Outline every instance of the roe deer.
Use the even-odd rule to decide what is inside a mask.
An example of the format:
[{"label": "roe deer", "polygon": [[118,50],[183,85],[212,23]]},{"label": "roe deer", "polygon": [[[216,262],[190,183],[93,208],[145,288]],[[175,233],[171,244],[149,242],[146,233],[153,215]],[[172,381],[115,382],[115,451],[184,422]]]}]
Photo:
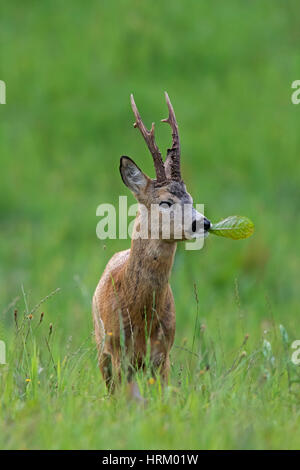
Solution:
[{"label": "roe deer", "polygon": [[[177,241],[190,239],[206,235],[211,222],[193,208],[193,201],[181,177],[180,164],[180,144],[175,114],[167,93],[165,93],[169,114],[168,118],[162,121],[170,124],[172,131],[172,148],[168,149],[165,164],[155,142],[154,133],[154,122],[150,131],[145,127],[131,94],[131,104],[136,120],[134,127],[139,129],[152,155],[156,173],[156,179],[150,179],[127,155],[120,158],[120,171],[123,182],[132,192],[140,205],[136,216],[130,249],[115,254],[108,263],[93,296],[93,316],[100,371],[109,389],[113,389],[116,382],[120,382],[121,374],[122,344],[120,332],[121,327],[124,350],[130,366],[128,379],[131,375],[131,371],[144,366],[148,340],[150,344],[150,359],[152,367],[159,370],[163,383],[167,381],[170,364],[169,355],[174,339],[175,331],[175,312],[174,299],[169,282],[169,278],[174,259]],[[180,236],[175,236],[176,225],[174,214],[174,207],[188,206],[191,211],[190,226],[183,232],[181,224],[179,230]],[[158,208],[158,236],[154,239],[150,234],[149,214],[152,204]],[[170,232],[168,239],[162,236],[162,213],[169,213]],[[149,237],[138,236],[143,226],[148,226]],[[147,208],[147,214],[140,209]]]}]

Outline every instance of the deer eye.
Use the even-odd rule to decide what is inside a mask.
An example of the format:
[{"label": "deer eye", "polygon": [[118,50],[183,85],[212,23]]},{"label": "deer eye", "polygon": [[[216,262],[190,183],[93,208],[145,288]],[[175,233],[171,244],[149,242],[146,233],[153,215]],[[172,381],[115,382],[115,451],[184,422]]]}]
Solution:
[{"label": "deer eye", "polygon": [[161,201],[159,205],[160,207],[165,208],[170,208],[172,205],[173,204],[169,201]]}]

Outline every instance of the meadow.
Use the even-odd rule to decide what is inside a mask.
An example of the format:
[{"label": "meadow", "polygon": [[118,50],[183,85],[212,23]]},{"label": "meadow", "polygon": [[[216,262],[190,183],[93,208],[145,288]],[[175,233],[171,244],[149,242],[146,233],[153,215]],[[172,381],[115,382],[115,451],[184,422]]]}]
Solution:
[{"label": "meadow", "polygon": [[[0,105],[0,339],[6,343],[6,365],[0,365],[0,449],[300,449],[300,367],[291,362],[293,340],[300,339],[299,305],[300,175],[300,106],[291,104],[291,83],[299,78],[299,28],[298,1],[207,2],[196,0],[186,2],[95,1],[11,1],[1,5],[0,28],[0,79],[6,82],[6,105]],[[125,383],[113,397],[108,396],[98,370],[91,313],[91,297],[108,259],[117,251],[129,248],[130,240],[99,240],[96,236],[96,207],[102,203],[117,204],[120,194],[135,202],[119,176],[119,156],[128,154],[149,176],[154,176],[152,160],[139,133],[134,129],[129,94],[133,92],[146,124],[156,121],[156,137],[162,151],[170,145],[170,131],[158,122],[167,115],[163,92],[167,89],[175,109],[181,136],[183,177],[195,202],[205,203],[205,214],[214,222],[234,213],[249,216],[255,223],[255,234],[247,240],[235,241],[209,236],[202,251],[187,251],[179,243],[171,279],[176,306],[177,327],[169,385],[163,390],[159,380],[151,380],[150,372],[136,376],[143,402],[130,399]]]}]

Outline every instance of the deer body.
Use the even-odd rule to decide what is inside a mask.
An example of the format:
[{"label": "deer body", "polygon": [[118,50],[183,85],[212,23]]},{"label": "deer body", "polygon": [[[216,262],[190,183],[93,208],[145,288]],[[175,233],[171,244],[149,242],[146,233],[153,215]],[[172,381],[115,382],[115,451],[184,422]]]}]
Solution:
[{"label": "deer body", "polygon": [[[135,222],[130,249],[115,254],[108,263],[95,291],[93,299],[93,316],[100,371],[108,387],[113,387],[114,383],[120,380],[122,354],[121,331],[123,336],[125,352],[131,366],[128,371],[128,379],[134,369],[143,367],[147,349],[147,341],[150,341],[150,358],[153,368],[158,368],[163,380],[167,382],[170,363],[169,354],[175,337],[175,308],[173,295],[169,283],[169,279],[173,264],[178,239],[175,235],[175,225],[173,210],[175,204],[180,206],[188,205],[192,207],[192,199],[185,187],[180,174],[180,150],[177,124],[172,106],[166,93],[170,117],[166,120],[172,127],[173,146],[168,151],[165,165],[154,140],[154,124],[150,132],[144,127],[132,96],[131,101],[136,120],[135,127],[139,128],[152,154],[156,171],[157,179],[153,180],[143,173],[129,157],[121,157],[120,170],[123,181],[131,190],[139,203],[139,208]],[[192,221],[187,234],[181,231],[181,241],[203,234],[209,227],[209,220],[192,208]],[[150,208],[153,204],[160,208],[157,222],[158,237],[152,238]],[[168,213],[173,223],[168,240],[162,237],[163,223],[163,213]],[[148,237],[143,239],[140,235],[141,227],[147,227]],[[196,225],[199,221],[205,224],[200,228]],[[146,213],[142,208],[150,209]]]},{"label": "deer body", "polygon": [[[107,383],[110,384],[111,378],[108,363],[110,356],[115,375],[119,375],[121,350],[120,339],[120,314],[125,338],[125,349],[134,368],[143,366],[143,361],[146,354],[146,338],[150,341],[151,353],[151,360],[156,367],[160,366],[162,376],[166,381],[169,367],[169,352],[173,344],[175,332],[175,312],[173,296],[168,280],[172,266],[175,249],[174,245],[169,247],[155,246],[147,252],[138,239],[132,242],[132,249],[117,253],[111,258],[99,283],[94,296],[93,307],[96,341],[98,345],[99,357],[99,367]],[[161,268],[159,277],[155,276],[155,271]],[[137,253],[142,253],[142,258],[136,258]]]}]

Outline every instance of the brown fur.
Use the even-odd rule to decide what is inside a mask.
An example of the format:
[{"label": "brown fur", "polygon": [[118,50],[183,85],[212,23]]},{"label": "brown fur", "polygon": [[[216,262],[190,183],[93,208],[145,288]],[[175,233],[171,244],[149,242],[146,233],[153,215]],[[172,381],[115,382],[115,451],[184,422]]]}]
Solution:
[{"label": "brown fur", "polygon": [[[120,358],[121,354],[120,337],[120,315],[122,319],[125,338],[125,349],[133,368],[142,367],[146,352],[146,336],[149,340],[151,349],[151,360],[154,367],[159,368],[164,381],[168,379],[169,365],[169,353],[174,340],[175,330],[175,308],[173,296],[169,282],[169,278],[173,263],[176,246],[176,242],[166,242],[162,240],[144,240],[139,238],[131,242],[131,249],[117,253],[110,260],[96,289],[93,300],[93,313],[96,339],[98,350],[99,367],[107,385],[111,385],[112,376],[109,370],[109,363],[111,358],[114,376],[118,377],[120,373]],[[139,224],[139,218],[135,225]]]}]

